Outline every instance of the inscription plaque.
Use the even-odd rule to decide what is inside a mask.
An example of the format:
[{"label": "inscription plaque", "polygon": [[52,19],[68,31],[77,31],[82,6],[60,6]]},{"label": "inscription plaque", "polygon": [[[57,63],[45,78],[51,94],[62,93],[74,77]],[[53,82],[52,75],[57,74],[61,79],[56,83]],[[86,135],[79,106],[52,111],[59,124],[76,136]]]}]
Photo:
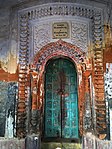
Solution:
[{"label": "inscription plaque", "polygon": [[53,39],[58,39],[65,38],[69,38],[69,24],[66,22],[55,22],[57,23],[53,23],[52,30]]}]

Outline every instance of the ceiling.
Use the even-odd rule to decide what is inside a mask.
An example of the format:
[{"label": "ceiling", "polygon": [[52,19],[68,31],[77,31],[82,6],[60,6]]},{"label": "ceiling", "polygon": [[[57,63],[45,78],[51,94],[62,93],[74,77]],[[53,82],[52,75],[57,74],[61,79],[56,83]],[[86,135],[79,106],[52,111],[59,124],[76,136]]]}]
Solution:
[{"label": "ceiling", "polygon": [[81,1],[82,2],[87,1],[92,2],[96,2],[108,5],[109,7],[111,3],[112,5],[112,0],[0,0],[0,9],[8,8],[14,6],[15,5],[22,4],[28,2],[32,2],[33,1],[45,3],[52,2],[77,2]]}]

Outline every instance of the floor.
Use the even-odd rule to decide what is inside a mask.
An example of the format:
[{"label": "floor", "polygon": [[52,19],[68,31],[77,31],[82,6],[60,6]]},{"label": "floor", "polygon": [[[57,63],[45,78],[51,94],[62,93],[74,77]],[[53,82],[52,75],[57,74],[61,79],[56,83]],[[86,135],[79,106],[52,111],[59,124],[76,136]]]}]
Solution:
[{"label": "floor", "polygon": [[50,142],[48,143],[42,143],[41,148],[42,149],[81,149],[81,144],[79,143],[70,143],[66,142],[68,143],[63,142],[61,143],[54,142]]}]

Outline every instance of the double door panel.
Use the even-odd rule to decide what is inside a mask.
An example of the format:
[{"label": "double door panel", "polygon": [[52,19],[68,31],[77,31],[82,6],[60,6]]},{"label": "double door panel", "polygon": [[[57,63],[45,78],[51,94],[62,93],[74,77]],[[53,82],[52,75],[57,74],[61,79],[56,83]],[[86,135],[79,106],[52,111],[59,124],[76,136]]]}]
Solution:
[{"label": "double door panel", "polygon": [[78,111],[77,92],[77,77],[75,68],[72,62],[67,59],[65,59],[59,58],[61,59],[56,59],[49,62],[46,67],[45,80],[45,123],[44,136],[47,137],[54,138],[52,137],[61,138],[78,138]]}]

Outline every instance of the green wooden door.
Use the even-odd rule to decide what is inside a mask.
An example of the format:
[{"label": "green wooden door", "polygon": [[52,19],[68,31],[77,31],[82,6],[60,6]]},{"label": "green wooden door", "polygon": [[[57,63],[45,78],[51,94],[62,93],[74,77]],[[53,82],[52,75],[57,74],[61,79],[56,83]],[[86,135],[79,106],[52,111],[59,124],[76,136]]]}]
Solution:
[{"label": "green wooden door", "polygon": [[77,90],[77,75],[76,70],[73,64],[70,60],[61,58],[57,58],[59,59],[52,60],[48,63],[46,67],[45,80],[45,122],[44,137],[48,137],[67,138],[77,138],[79,137],[78,132],[78,109]]}]

